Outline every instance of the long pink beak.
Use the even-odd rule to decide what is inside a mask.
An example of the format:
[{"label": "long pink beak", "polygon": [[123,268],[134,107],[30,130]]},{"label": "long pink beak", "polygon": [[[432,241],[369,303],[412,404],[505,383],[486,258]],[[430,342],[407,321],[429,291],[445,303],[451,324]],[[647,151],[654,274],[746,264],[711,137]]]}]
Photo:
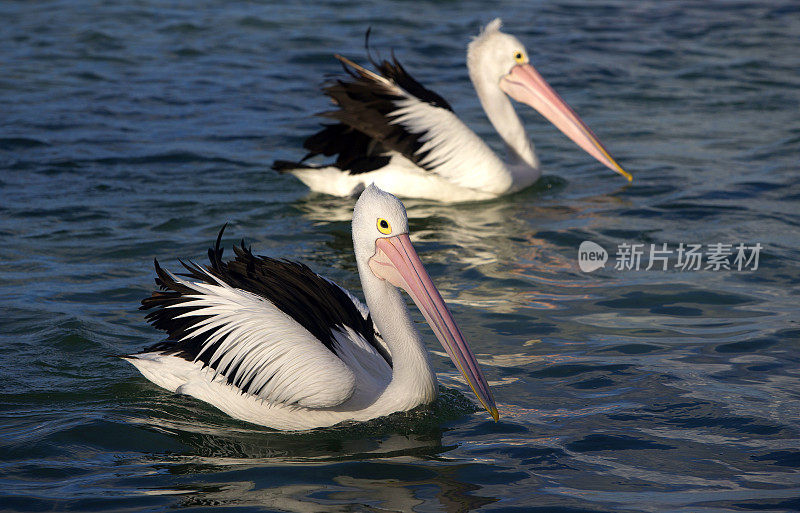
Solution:
[{"label": "long pink beak", "polygon": [[493,396],[473,354],[462,335],[443,299],[429,277],[411,243],[408,234],[400,234],[395,236],[376,239],[376,254],[369,259],[369,266],[375,275],[405,290],[412,298],[426,319],[449,356],[461,373],[483,406],[496,421],[500,418]]},{"label": "long pink beak", "polygon": [[609,168],[632,181],[632,176],[621,168],[608,152],[591,130],[530,64],[520,64],[513,67],[509,74],[503,77],[500,82],[500,87],[504,92],[517,101],[528,105],[538,111],[566,135],[587,152]]}]

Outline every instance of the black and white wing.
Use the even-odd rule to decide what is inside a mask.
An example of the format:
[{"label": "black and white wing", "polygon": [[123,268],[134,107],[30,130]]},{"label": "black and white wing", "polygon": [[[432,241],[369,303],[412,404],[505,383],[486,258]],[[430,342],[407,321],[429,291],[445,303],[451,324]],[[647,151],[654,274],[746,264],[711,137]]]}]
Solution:
[{"label": "black and white wing", "polygon": [[[395,58],[378,63],[370,58],[377,71],[373,72],[336,54],[349,76],[349,80],[338,80],[325,87],[324,91],[338,108],[319,115],[337,121],[309,137],[303,145],[309,151],[303,160],[319,155],[337,156],[334,166],[353,175],[376,170],[387,165],[394,154],[400,154],[420,168],[445,176],[462,174],[467,162],[462,162],[465,148],[479,148],[494,157],[490,149],[455,115],[447,101],[415,80]],[[297,164],[279,161],[273,166],[279,171],[296,168]]]},{"label": "black and white wing", "polygon": [[372,72],[337,54],[351,80],[338,80],[323,89],[339,109],[322,113],[321,116],[336,120],[337,124],[326,125],[322,130],[307,139],[304,146],[310,152],[303,160],[319,154],[328,156],[338,154],[337,165],[341,164],[352,173],[361,171],[365,166],[352,166],[359,163],[357,152],[363,157],[385,156],[390,151],[398,152],[421,167],[426,155],[422,152],[424,133],[398,122],[397,119],[403,109],[415,104],[419,108],[427,107],[435,111],[452,112],[450,105],[439,95],[425,88],[410,75],[396,59],[375,64],[378,73]]},{"label": "black and white wing", "polygon": [[227,382],[244,393],[253,395],[272,403],[292,404],[312,408],[332,407],[342,403],[352,396],[358,379],[365,372],[390,373],[391,359],[366,309],[345,290],[299,263],[255,255],[243,245],[234,248],[235,259],[222,262],[221,230],[215,246],[209,250],[210,266],[183,264],[189,273],[178,276],[155,265],[159,289],[143,300],[141,309],[150,311],[146,318],[153,326],[166,332],[169,339],[142,352],[169,355],[200,363],[226,378]]}]

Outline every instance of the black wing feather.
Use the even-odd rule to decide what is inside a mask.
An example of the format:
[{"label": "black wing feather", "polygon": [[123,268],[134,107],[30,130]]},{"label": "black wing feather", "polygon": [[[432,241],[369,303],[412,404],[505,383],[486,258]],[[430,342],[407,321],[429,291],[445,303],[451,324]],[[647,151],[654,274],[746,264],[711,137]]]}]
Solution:
[{"label": "black wing feather", "polygon": [[[222,259],[221,239],[225,226],[219,232],[216,243],[208,252],[210,267],[181,263],[188,272],[181,275],[196,281],[213,285],[217,284],[207,273],[231,286],[261,296],[298,322],[336,355],[336,347],[333,331],[345,326],[357,332],[391,365],[391,357],[377,339],[371,316],[364,317],[344,291],[336,285],[321,277],[301,263],[255,255],[243,244],[233,247],[235,258],[225,263]],[[146,348],[143,352],[162,352],[192,361],[197,360],[221,373],[232,383],[237,374],[235,369],[219,368],[219,359],[212,361],[212,356],[222,340],[203,350],[204,345],[213,333],[205,332],[193,337],[184,338],[190,331],[209,316],[194,316],[179,318],[180,315],[196,309],[190,296],[198,293],[176,281],[155,261],[156,283],[159,288],[141,302],[140,310],[150,310],[145,319],[152,325],[168,334],[167,340]],[[249,384],[245,384],[243,391],[258,393],[247,389]]]},{"label": "black wing feather", "polygon": [[[325,112],[318,115],[337,121],[333,124],[323,124],[323,128],[305,141],[304,147],[309,152],[295,167],[310,167],[301,162],[318,155],[330,156],[337,155],[335,166],[352,174],[373,171],[388,164],[389,158],[385,155],[390,151],[396,151],[421,167],[428,152],[418,153],[424,143],[421,139],[424,133],[413,133],[402,126],[391,123],[391,113],[398,109],[398,101],[406,99],[394,89],[376,79],[366,70],[337,55],[350,79],[339,79],[322,89],[339,109]],[[368,44],[369,30],[367,36],[367,55],[370,62],[380,75],[419,100],[440,108],[453,111],[448,102],[438,94],[424,87],[408,73],[392,52],[392,60],[377,61],[371,53]],[[276,162],[273,167],[279,171],[291,169],[287,162]]]}]

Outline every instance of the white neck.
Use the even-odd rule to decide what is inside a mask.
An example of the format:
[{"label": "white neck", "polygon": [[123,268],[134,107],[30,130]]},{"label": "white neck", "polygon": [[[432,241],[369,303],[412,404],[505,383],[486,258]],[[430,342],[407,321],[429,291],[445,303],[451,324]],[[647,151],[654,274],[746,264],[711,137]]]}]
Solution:
[{"label": "white neck", "polygon": [[394,411],[407,410],[419,405],[429,403],[436,398],[438,387],[436,378],[430,364],[428,353],[410,317],[404,300],[399,290],[387,282],[376,277],[367,265],[362,265],[360,261],[358,265],[366,302],[374,322],[389,349],[392,359],[393,370],[391,382],[373,405],[373,407]]},{"label": "white neck", "polygon": [[483,109],[492,124],[505,143],[507,151],[507,162],[509,171],[522,179],[524,174],[525,181],[531,183],[539,178],[541,172],[538,159],[535,153],[534,148],[510,100],[497,84],[492,82],[483,74],[469,66],[470,75]]}]

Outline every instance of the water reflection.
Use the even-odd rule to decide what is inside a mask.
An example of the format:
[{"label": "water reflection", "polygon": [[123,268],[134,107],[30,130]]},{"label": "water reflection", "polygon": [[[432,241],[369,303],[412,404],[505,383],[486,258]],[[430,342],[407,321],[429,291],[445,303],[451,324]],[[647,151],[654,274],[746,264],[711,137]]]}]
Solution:
[{"label": "water reflection", "polygon": [[410,511],[427,501],[434,500],[442,511],[456,512],[472,511],[498,499],[475,494],[481,487],[464,479],[466,464],[448,460],[443,455],[455,448],[442,443],[443,426],[438,411],[415,411],[356,425],[298,433],[282,433],[236,423],[219,414],[196,416],[197,412],[179,410],[139,419],[127,419],[169,436],[186,449],[182,455],[153,454],[144,462],[160,473],[165,472],[172,476],[191,476],[192,484],[172,485],[146,490],[145,495],[180,495],[179,506],[255,506],[290,512],[330,512],[351,511],[355,503],[371,510]]},{"label": "water reflection", "polygon": [[[475,494],[481,486],[463,482],[458,476],[465,465],[427,465],[416,462],[409,464],[374,462],[342,465],[326,465],[296,469],[263,465],[256,468],[232,467],[226,463],[220,470],[219,475],[229,480],[215,481],[215,475],[204,475],[203,483],[195,483],[190,486],[148,491],[147,494],[168,494],[181,495],[178,507],[205,506],[248,506],[288,512],[347,512],[356,510],[413,511],[425,503],[433,502],[442,511],[457,513],[472,511],[500,499]],[[288,480],[299,482],[272,486],[275,482]],[[366,472],[372,472],[382,477],[365,477]],[[195,468],[186,475],[195,476]]]},{"label": "water reflection", "polygon": [[[578,207],[549,203],[547,195],[551,188],[563,186],[563,179],[544,178],[541,184],[514,195],[490,201],[450,205],[415,199],[404,199],[408,214],[412,238],[441,291],[458,290],[447,300],[506,314],[521,306],[548,309],[555,309],[555,303],[564,299],[586,299],[587,294],[569,291],[566,298],[560,292],[534,290],[536,285],[565,287],[565,274],[575,276],[574,288],[585,285],[571,252],[564,252],[564,246],[577,248],[577,236],[554,237],[552,232],[539,233],[541,224],[582,219],[584,224],[592,225],[597,202],[607,203],[608,197],[589,197]],[[325,243],[332,250],[324,253],[328,265],[333,254],[338,267],[355,274],[350,228],[354,200],[312,194],[295,202],[294,207],[333,237]],[[455,266],[460,276],[448,276],[446,269],[437,271],[440,266]]]},{"label": "water reflection", "polygon": [[[551,190],[564,188],[566,181],[556,177],[546,177],[534,186],[518,193],[493,200],[480,202],[448,204],[416,199],[402,199],[409,217],[412,239],[436,245],[436,253],[444,250],[448,261],[453,260],[468,268],[501,262],[512,262],[520,260],[535,261],[540,265],[545,263],[537,257],[550,256],[549,252],[542,251],[541,242],[551,247],[560,243],[572,243],[571,239],[553,241],[534,237],[540,228],[553,222],[569,222],[572,227],[577,223],[581,229],[593,230],[595,225],[601,226],[597,212],[614,208],[608,203],[616,203],[616,208],[625,207],[626,199],[604,195],[584,195],[565,205],[563,201],[554,201]],[[348,239],[355,198],[339,198],[311,193],[293,202],[293,207],[320,227]],[[340,249],[347,249],[348,244],[344,244]]]},{"label": "water reflection", "polygon": [[[525,222],[518,217],[517,202],[504,199],[490,202],[451,205],[408,199],[404,201],[407,211],[413,240],[436,245],[437,253],[444,249],[448,258],[470,267],[494,263],[502,259],[514,243],[508,239],[526,229]],[[308,218],[338,235],[340,230],[347,233],[348,239],[354,201],[350,199],[313,196],[298,201],[296,205]],[[337,249],[348,250],[351,244],[344,244]]]},{"label": "water reflection", "polygon": [[461,420],[477,411],[475,405],[458,390],[440,386],[438,398],[433,403],[365,422],[343,423],[327,428],[295,432],[278,431],[234,419],[208,404],[189,397],[169,393],[139,378],[142,388],[136,388],[136,392],[127,408],[129,413],[119,416],[123,422],[165,435],[185,448],[184,452],[200,457],[275,461],[280,459],[292,462],[353,460],[367,456],[382,457],[434,457],[453,448],[442,444],[442,435],[447,429],[447,423]]}]

